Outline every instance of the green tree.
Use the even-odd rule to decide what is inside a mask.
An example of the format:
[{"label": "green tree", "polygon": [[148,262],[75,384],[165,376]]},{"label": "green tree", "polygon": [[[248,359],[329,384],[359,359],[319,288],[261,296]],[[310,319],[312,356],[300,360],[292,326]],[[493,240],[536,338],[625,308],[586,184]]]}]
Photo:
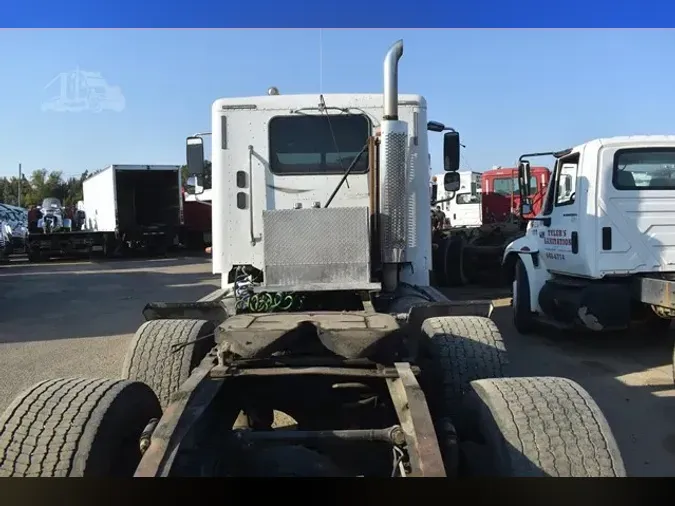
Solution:
[{"label": "green tree", "polygon": [[[29,177],[22,175],[21,188],[21,207],[27,207],[40,204],[45,197],[54,197],[60,199],[65,206],[76,205],[78,200],[82,200],[82,183],[88,174],[87,170],[80,177],[70,177],[65,179],[62,172],[57,170],[38,169],[32,172]],[[14,177],[0,177],[0,202],[12,205],[18,205],[19,179]]]},{"label": "green tree", "polygon": [[[205,167],[202,184],[205,189],[210,189],[212,184],[211,179],[212,170],[212,166],[211,161],[205,159]],[[180,167],[182,183],[183,187],[188,187],[187,180],[190,176],[187,165],[184,165]]]}]

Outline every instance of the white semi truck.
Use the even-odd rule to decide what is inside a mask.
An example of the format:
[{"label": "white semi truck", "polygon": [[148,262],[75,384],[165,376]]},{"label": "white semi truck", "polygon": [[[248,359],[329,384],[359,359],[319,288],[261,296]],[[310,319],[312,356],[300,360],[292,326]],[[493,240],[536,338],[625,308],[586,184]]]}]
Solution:
[{"label": "white semi truck", "polygon": [[[618,447],[599,408],[579,385],[567,379],[505,377],[508,360],[499,329],[487,316],[490,303],[453,303],[428,284],[431,261],[430,205],[426,100],[422,96],[398,94],[398,62],[404,52],[401,40],[384,57],[384,94],[278,95],[217,99],[212,106],[212,163],[213,271],[221,276],[222,288],[198,302],[148,304],[144,312],[147,321],[139,328],[127,354],[120,379],[68,379],[43,382],[18,398],[0,419],[0,448],[12,448],[0,463],[0,475],[117,476],[328,476],[437,477],[482,474],[513,476],[625,476]],[[458,190],[459,136],[454,130],[444,135],[444,189]],[[202,138],[190,137],[187,144],[188,167],[198,178],[205,170]]]},{"label": "white semi truck", "polygon": [[[522,190],[527,192],[530,168],[529,158],[552,154],[557,160],[542,210],[528,222],[526,235],[511,243],[504,254],[504,268],[513,285],[513,321],[520,332],[531,332],[539,321],[567,329],[581,328],[596,331],[624,329],[637,324],[646,324],[653,331],[668,330],[675,310],[675,135],[650,135],[597,139],[560,152],[522,155],[518,170]],[[532,204],[525,193],[520,199],[526,216]]]}]

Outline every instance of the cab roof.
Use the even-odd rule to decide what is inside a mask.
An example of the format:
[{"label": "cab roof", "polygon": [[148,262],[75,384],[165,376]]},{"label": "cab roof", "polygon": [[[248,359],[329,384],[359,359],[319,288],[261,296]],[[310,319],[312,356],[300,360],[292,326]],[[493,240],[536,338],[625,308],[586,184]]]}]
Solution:
[{"label": "cab roof", "polygon": [[[268,95],[245,97],[222,98],[215,101],[212,107],[212,112],[218,112],[224,109],[235,109],[239,106],[253,106],[257,109],[264,110],[283,110],[307,108],[318,108],[321,95],[327,108],[383,108],[383,94],[350,94],[312,94]],[[427,106],[425,98],[416,94],[399,94],[399,106],[418,106],[423,109]]]}]

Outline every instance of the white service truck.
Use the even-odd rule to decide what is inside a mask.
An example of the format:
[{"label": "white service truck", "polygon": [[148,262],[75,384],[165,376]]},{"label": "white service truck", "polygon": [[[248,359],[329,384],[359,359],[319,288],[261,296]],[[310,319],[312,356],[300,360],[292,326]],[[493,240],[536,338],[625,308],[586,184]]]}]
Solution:
[{"label": "white service truck", "polygon": [[[507,354],[495,322],[475,311],[489,311],[490,303],[453,303],[428,284],[431,265],[430,204],[426,102],[420,95],[398,95],[398,61],[404,52],[401,40],[384,57],[384,94],[282,95],[218,99],[212,106],[212,163],[213,271],[221,275],[222,289],[197,302],[147,304],[145,319],[127,353],[120,379],[70,379],[45,381],[20,396],[0,418],[0,446],[14,449],[0,464],[0,476],[302,476],[433,477],[482,475],[521,476],[622,476],[626,474],[617,444],[599,408],[579,385],[567,379],[506,377]],[[459,136],[454,130],[444,135],[445,184],[448,191],[458,190]],[[198,177],[204,172],[203,139],[191,136],[187,143],[188,168]],[[63,446],[63,437],[75,443]]]},{"label": "white service truck", "polygon": [[176,242],[183,220],[183,200],[182,196],[180,167],[176,165],[130,165],[119,164],[108,166],[87,178],[83,183],[83,206],[84,213],[82,229],[95,239],[93,244],[97,250],[101,248],[107,255],[127,249],[144,249],[154,253],[162,253]]},{"label": "white service truck", "polygon": [[642,323],[655,332],[667,330],[675,313],[675,135],[648,135],[597,139],[561,152],[522,155],[518,169],[521,192],[522,215],[528,214],[531,203],[525,192],[530,180],[530,157],[554,155],[557,159],[541,213],[529,220],[525,236],[514,241],[507,247],[503,259],[504,270],[513,287],[513,314],[515,326],[523,333],[532,331],[537,321],[568,329],[581,328],[597,331],[624,329]]}]

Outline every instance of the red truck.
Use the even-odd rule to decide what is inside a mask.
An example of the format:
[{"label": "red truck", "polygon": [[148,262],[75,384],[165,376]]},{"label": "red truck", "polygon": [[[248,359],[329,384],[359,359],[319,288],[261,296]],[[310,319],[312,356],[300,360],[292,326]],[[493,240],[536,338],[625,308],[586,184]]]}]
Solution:
[{"label": "red truck", "polygon": [[[481,177],[481,196],[483,223],[501,223],[509,221],[512,216],[518,216],[520,200],[518,184],[518,177],[517,168],[500,168],[485,171]],[[550,170],[545,167],[531,167],[531,182],[533,205],[533,214],[538,214],[542,207],[547,186],[550,179]]]},{"label": "red truck", "polygon": [[182,231],[181,243],[189,250],[197,250],[202,251],[207,247],[211,246],[212,217],[211,210],[211,190],[207,189],[201,194],[196,196],[188,194],[183,187],[183,207],[184,223]]},{"label": "red truck", "polygon": [[[437,286],[460,286],[472,284],[501,283],[501,262],[504,251],[508,244],[524,234],[526,222],[519,217],[519,200],[517,168],[500,168],[488,170],[480,174],[480,190],[476,189],[476,196],[470,201],[476,206],[480,205],[480,220],[482,226],[454,228],[450,228],[442,234],[433,233],[433,265],[432,270],[434,281]],[[550,170],[545,167],[531,167],[531,181],[533,208],[533,214],[539,213],[542,208],[548,184],[550,180]]]}]

